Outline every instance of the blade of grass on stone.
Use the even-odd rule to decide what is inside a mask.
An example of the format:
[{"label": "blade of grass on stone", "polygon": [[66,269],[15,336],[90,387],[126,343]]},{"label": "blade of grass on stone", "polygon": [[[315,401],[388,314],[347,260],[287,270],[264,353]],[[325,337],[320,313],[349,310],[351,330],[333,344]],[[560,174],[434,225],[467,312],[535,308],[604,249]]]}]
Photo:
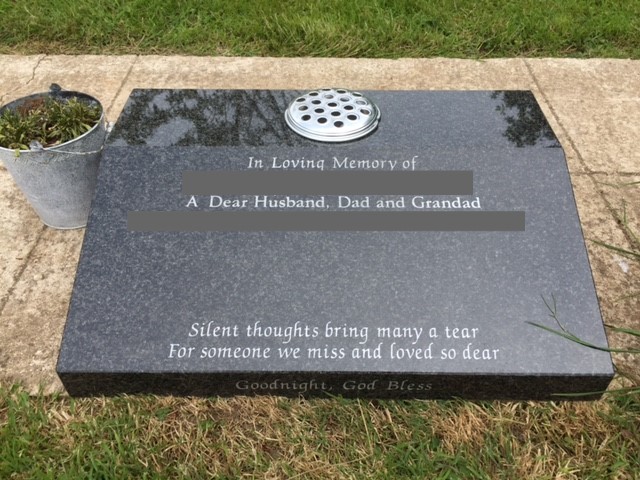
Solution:
[{"label": "blade of grass on stone", "polygon": [[567,339],[573,342],[592,349],[614,353],[621,353],[640,354],[640,349],[619,349],[599,346],[586,341],[569,332],[551,328],[541,324],[527,321],[526,323]]}]

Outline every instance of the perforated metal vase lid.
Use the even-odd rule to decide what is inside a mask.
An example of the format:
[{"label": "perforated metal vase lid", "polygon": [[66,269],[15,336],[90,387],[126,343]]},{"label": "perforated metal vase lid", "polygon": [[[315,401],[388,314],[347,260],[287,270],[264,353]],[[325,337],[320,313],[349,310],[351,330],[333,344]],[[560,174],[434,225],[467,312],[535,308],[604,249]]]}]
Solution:
[{"label": "perforated metal vase lid", "polygon": [[326,142],[343,142],[361,138],[376,129],[380,118],[380,112],[377,106],[359,92],[355,92],[340,88],[325,88],[315,90],[297,98],[290,104],[285,113],[285,119],[289,127],[298,134],[314,140]]}]

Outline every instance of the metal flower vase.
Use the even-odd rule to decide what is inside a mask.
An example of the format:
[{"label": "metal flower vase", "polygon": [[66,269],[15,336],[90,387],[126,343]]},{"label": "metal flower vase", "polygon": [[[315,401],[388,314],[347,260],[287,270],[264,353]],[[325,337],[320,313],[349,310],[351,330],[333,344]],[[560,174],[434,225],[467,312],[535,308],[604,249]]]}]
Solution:
[{"label": "metal flower vase", "polygon": [[28,102],[48,97],[67,99],[73,98],[99,106],[102,114],[97,124],[90,130],[75,139],[49,148],[44,148],[38,144],[32,144],[30,150],[16,150],[0,147],[0,158],[44,224],[57,229],[72,229],[82,227],[86,225],[97,178],[98,169],[106,134],[103,108],[99,101],[92,97],[82,93],[62,90],[53,84],[52,89],[48,92],[31,95],[14,101],[0,108],[0,114],[6,109],[16,109]]}]

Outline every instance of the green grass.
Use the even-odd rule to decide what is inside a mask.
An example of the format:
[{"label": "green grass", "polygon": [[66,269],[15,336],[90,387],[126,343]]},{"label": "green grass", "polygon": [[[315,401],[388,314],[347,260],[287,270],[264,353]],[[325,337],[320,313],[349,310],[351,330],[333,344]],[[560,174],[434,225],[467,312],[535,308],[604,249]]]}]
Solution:
[{"label": "green grass", "polygon": [[308,400],[273,398],[196,399],[146,396],[73,400],[54,396],[30,397],[18,387],[0,389],[0,478],[102,479],[123,478],[293,478],[316,479],[341,478],[393,479],[414,478],[447,479],[552,479],[561,478],[600,479],[604,478],[635,479],[640,471],[640,396],[612,397],[593,403],[570,403],[496,402],[488,403],[418,401]]},{"label": "green grass", "polygon": [[69,0],[2,0],[0,4],[0,53],[40,54],[65,54],[97,53],[290,56],[381,57],[430,57],[435,56],[480,58],[520,56],[589,57],[620,57],[640,58],[640,3],[636,0],[569,0],[561,2],[554,0],[478,0],[437,1],[417,0],[294,0],[283,2],[264,0],[99,0],[80,2]]}]

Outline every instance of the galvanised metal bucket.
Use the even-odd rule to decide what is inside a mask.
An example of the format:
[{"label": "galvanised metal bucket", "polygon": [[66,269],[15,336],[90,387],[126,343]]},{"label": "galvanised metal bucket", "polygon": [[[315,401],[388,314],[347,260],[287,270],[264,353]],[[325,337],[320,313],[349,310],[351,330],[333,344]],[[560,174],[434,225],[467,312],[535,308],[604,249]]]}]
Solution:
[{"label": "galvanised metal bucket", "polygon": [[42,221],[51,228],[66,229],[80,228],[86,225],[97,178],[98,168],[106,135],[104,116],[104,110],[98,100],[83,93],[68,91],[54,91],[47,93],[39,93],[16,100],[0,108],[0,114],[6,109],[15,109],[26,102],[55,95],[59,98],[75,98],[99,105],[102,111],[102,115],[98,123],[89,131],[74,140],[52,147],[33,150],[13,150],[0,147],[0,158]]}]

